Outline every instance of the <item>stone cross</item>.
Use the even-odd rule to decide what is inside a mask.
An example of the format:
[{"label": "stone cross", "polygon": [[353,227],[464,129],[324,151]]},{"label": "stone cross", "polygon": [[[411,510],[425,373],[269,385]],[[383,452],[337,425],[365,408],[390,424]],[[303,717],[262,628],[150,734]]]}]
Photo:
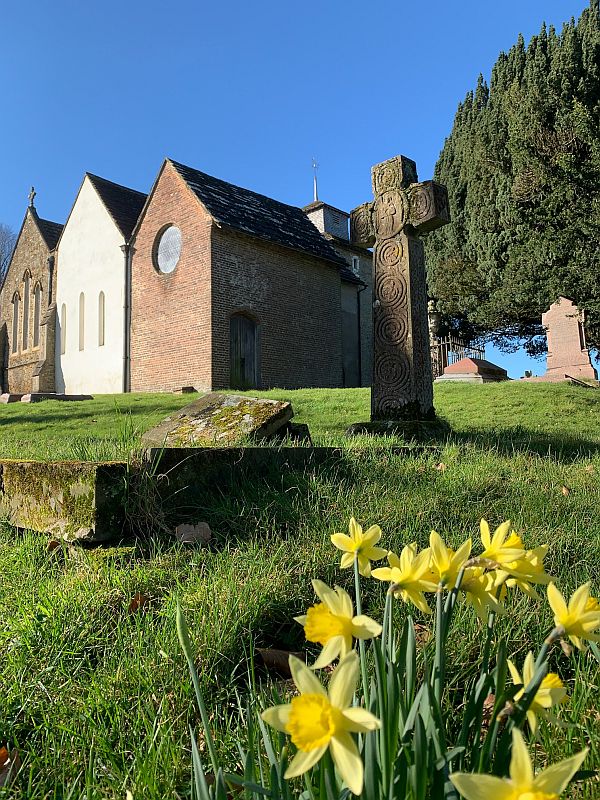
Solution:
[{"label": "stone cross", "polygon": [[403,156],[398,156],[372,167],[372,183],[375,200],[358,207],[351,212],[351,241],[359,246],[374,247],[373,312],[373,376],[371,410],[371,421],[390,420],[426,420],[435,418],[428,323],[428,310],[424,250],[419,234],[426,233],[450,222],[447,192],[445,187],[432,181],[418,182],[415,162]]},{"label": "stone cross", "polygon": [[29,207],[32,208],[34,207],[34,202],[36,195],[36,193],[34,188],[32,185],[30,192],[28,196],[29,202]]}]

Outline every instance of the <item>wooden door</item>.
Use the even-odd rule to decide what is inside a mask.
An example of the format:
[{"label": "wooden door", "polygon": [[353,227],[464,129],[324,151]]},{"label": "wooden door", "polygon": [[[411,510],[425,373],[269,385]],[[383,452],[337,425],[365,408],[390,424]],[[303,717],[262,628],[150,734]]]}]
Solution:
[{"label": "wooden door", "polygon": [[236,314],[231,317],[230,324],[230,387],[236,389],[258,388],[258,326],[253,320],[243,314]]}]

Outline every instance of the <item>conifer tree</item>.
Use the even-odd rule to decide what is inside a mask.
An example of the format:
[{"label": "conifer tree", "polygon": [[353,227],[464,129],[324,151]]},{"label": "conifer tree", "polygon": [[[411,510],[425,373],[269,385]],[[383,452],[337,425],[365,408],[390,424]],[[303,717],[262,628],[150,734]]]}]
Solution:
[{"label": "conifer tree", "polygon": [[492,71],[489,87],[480,74],[475,88],[458,107],[452,130],[444,145],[435,169],[435,178],[448,187],[453,223],[433,233],[427,238],[429,290],[454,329],[472,336],[485,336],[509,347],[523,342],[530,352],[541,352],[545,346],[540,316],[561,294],[574,300],[587,314],[587,335],[589,346],[600,347],[600,0],[591,0],[578,21],[571,19],[559,33],[543,25],[527,46],[521,34],[509,53],[501,53]]}]

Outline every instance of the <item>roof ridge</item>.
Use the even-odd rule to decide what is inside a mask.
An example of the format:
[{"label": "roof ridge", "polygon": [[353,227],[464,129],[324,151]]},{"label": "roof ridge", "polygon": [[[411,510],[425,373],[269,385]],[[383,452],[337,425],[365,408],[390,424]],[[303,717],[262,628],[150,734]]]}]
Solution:
[{"label": "roof ridge", "polygon": [[97,180],[107,183],[119,188],[145,196],[148,194],[141,191],[119,183],[95,174],[88,171],[84,174],[92,180],[92,181]]}]

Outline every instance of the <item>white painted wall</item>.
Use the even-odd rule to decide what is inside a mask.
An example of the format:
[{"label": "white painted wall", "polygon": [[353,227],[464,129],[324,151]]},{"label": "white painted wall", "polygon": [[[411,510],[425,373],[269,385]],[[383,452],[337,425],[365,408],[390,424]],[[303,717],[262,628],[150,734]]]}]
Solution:
[{"label": "white painted wall", "polygon": [[[56,392],[69,394],[96,393],[117,393],[123,391],[124,281],[125,277],[124,256],[120,248],[125,240],[86,176],[60,241],[57,256],[57,289],[56,293],[57,315],[56,346]],[[105,296],[105,344],[99,347],[98,305],[101,290]],[[82,291],[85,296],[84,332],[84,349],[79,351],[79,298]],[[66,352],[61,355],[61,307],[66,304]]]}]

